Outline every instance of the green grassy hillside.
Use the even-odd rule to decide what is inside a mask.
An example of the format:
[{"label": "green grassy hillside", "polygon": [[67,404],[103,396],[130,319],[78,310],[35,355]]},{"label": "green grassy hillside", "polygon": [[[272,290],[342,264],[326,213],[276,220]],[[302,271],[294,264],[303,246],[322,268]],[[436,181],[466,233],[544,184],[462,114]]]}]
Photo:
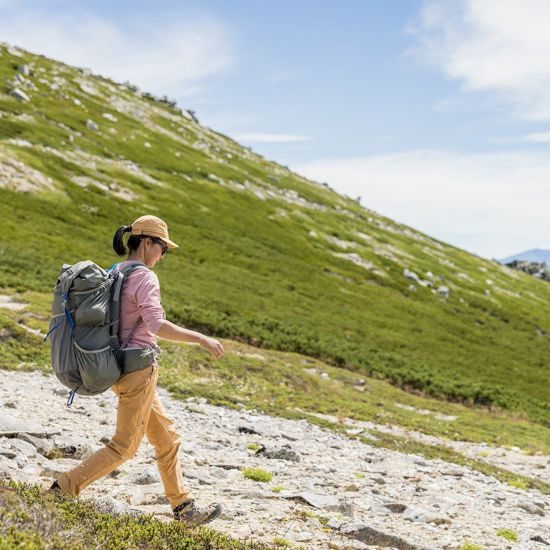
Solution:
[{"label": "green grassy hillside", "polygon": [[[93,505],[66,496],[49,494],[35,485],[0,481],[0,550],[19,548],[29,550],[85,550],[91,548],[108,548],[112,550],[123,550],[131,548],[142,548],[164,550],[264,550],[268,547],[264,544],[240,542],[206,527],[187,528],[176,522],[162,522],[150,515],[131,516],[127,515],[114,516],[97,510]],[[272,548],[279,547],[275,543]]]},{"label": "green grassy hillside", "polygon": [[[0,48],[0,211],[4,229],[0,247],[0,286],[4,294],[29,291],[37,302],[47,301],[61,265],[89,258],[106,267],[118,260],[110,246],[115,228],[149,212],[168,221],[171,238],[182,247],[169,253],[157,268],[168,318],[187,326],[264,347],[310,355],[340,368],[386,378],[397,385],[453,400],[506,408],[549,427],[550,284],[469,254],[366,209],[351,200],[259,156],[225,136],[201,126],[173,106],[134,89],[45,58],[5,46]],[[4,314],[0,366],[42,358],[45,351],[18,345],[19,331]],[[23,102],[8,94],[17,87],[31,99]],[[405,276],[405,269],[417,273],[420,283]],[[24,64],[31,74],[18,76],[17,67]]]}]

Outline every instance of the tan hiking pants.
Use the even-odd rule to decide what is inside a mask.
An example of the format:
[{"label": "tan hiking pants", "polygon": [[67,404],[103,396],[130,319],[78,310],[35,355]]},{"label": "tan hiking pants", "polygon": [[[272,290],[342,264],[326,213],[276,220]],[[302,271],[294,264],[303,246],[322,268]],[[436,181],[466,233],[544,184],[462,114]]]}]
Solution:
[{"label": "tan hiking pants", "polygon": [[156,450],[156,461],[164,487],[165,493],[173,508],[185,501],[194,498],[185,488],[179,458],[180,438],[172,421],[168,418],[156,392],[158,376],[158,364],[154,363],[142,370],[122,375],[111,388],[119,398],[118,404],[116,430],[115,434],[105,446],[91,455],[71,470],[60,475],[57,481],[63,491],[76,497],[83,489],[96,480],[112,471],[121,464],[135,455],[145,434],[150,442]]}]

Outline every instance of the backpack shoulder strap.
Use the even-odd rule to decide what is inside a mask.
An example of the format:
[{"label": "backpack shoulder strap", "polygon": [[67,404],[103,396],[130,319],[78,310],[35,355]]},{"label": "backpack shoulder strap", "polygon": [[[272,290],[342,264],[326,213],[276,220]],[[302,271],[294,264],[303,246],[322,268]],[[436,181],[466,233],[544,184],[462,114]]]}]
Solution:
[{"label": "backpack shoulder strap", "polygon": [[132,261],[127,263],[119,269],[119,273],[124,273],[122,274],[127,275],[137,269],[142,268],[149,270],[149,267],[147,266],[143,263],[139,261]]},{"label": "backpack shoulder strap", "polygon": [[122,263],[121,261],[117,264],[113,264],[109,270],[113,269],[113,272],[110,272],[116,280],[115,286],[113,292],[113,301],[118,302],[120,295],[121,290],[124,280],[129,274],[138,269],[142,268],[149,269],[146,265],[141,262],[137,261],[133,261],[120,268],[114,273],[114,268]]},{"label": "backpack shoulder strap", "polygon": [[[125,278],[134,271],[140,269],[149,269],[144,263],[137,261],[132,261],[117,270],[115,287],[113,293],[113,302],[117,303],[116,307],[111,308],[112,315],[111,318],[111,336],[113,344],[118,341],[117,332],[118,334],[120,306],[119,303],[121,289]],[[131,331],[129,335],[121,345],[119,345],[119,349],[124,349],[140,323],[141,317]],[[114,264],[114,267],[120,264]]]}]

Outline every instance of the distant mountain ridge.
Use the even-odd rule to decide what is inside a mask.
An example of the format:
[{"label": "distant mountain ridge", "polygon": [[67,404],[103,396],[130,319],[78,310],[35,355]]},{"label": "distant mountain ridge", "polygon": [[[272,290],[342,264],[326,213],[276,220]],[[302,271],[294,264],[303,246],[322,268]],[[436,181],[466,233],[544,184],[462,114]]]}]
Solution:
[{"label": "distant mountain ridge", "polygon": [[514,261],[527,261],[539,263],[543,263],[550,264],[550,250],[541,249],[535,248],[537,249],[532,249],[516,254],[500,260],[498,261],[502,264],[507,264]]}]

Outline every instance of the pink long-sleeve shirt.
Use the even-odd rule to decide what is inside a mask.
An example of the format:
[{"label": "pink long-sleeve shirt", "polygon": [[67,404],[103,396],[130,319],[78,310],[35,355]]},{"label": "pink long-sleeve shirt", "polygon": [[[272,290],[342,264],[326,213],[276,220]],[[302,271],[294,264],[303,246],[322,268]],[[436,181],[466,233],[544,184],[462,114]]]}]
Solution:
[{"label": "pink long-sleeve shirt", "polygon": [[[122,344],[139,321],[138,325],[127,344],[127,347],[141,347],[149,345],[153,346],[157,344],[156,334],[166,316],[161,302],[160,285],[157,275],[152,270],[141,268],[134,271],[127,276],[122,284],[120,311],[119,340]],[[116,266],[115,271],[129,262],[125,261]]]}]

